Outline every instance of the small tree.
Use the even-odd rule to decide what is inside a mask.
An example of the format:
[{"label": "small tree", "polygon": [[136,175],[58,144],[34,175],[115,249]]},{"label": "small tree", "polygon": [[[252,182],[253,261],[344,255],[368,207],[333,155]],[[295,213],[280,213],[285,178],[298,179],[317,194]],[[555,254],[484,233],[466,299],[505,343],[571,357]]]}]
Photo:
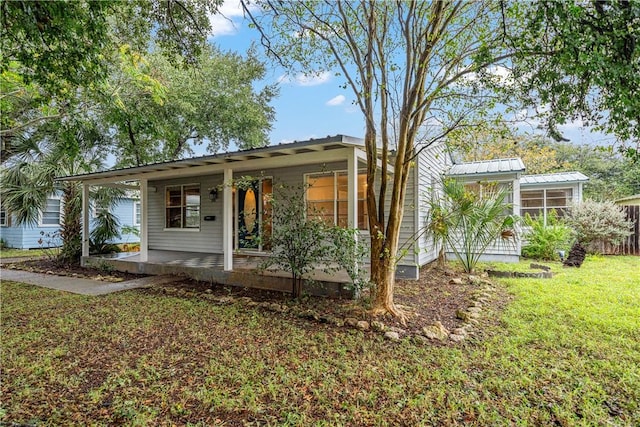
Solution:
[{"label": "small tree", "polygon": [[274,266],[290,272],[292,280],[292,296],[298,299],[301,295],[303,276],[313,270],[318,261],[326,259],[329,255],[329,247],[326,241],[328,234],[328,226],[319,216],[307,215],[303,189],[280,186],[278,194],[274,196],[272,203],[274,231],[268,240],[272,248],[272,254],[260,265],[263,269]]},{"label": "small tree", "polygon": [[272,216],[273,230],[267,242],[271,247],[272,253],[259,267],[265,269],[274,266],[290,272],[292,280],[292,296],[298,299],[302,293],[302,284],[304,276],[315,269],[319,269],[327,273],[331,273],[345,269],[355,287],[361,288],[365,282],[361,274],[361,264],[366,251],[357,239],[357,230],[342,228],[328,224],[318,210],[305,206],[305,187],[295,187],[281,185],[276,188],[271,205],[273,210]]},{"label": "small tree", "polygon": [[472,272],[480,258],[488,247],[495,242],[502,243],[514,243],[516,236],[514,228],[516,224],[516,217],[505,213],[510,206],[505,200],[507,193],[506,189],[490,188],[481,195],[466,188],[462,182],[454,179],[444,179],[442,186],[442,197],[431,198],[427,203],[429,212],[426,225],[427,235],[433,237],[435,244],[441,246],[440,259],[444,260],[444,250],[445,244],[462,264],[466,273]]},{"label": "small tree", "polygon": [[610,201],[602,202],[593,201],[588,199],[579,204],[574,205],[570,210],[567,219],[568,224],[574,228],[578,242],[587,249],[588,252],[595,253],[600,252],[603,245],[617,245],[621,243],[624,238],[628,237],[631,233],[632,222],[628,221],[622,208]]}]

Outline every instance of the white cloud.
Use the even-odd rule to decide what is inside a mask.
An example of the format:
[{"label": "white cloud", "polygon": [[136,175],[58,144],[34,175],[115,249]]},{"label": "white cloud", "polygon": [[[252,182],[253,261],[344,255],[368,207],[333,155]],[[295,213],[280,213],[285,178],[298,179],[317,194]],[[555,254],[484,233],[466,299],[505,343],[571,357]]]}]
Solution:
[{"label": "white cloud", "polygon": [[[237,33],[242,25],[242,23],[244,16],[243,10],[239,0],[225,0],[222,5],[218,9],[218,13],[208,16],[211,24],[213,36],[217,36],[232,35]],[[255,9],[256,5],[251,5],[249,9]]]},{"label": "white cloud", "polygon": [[327,101],[326,104],[328,106],[338,106],[344,103],[346,98],[345,97],[344,95],[338,95],[333,98]]},{"label": "white cloud", "polygon": [[323,84],[329,82],[331,79],[331,72],[326,71],[317,73],[307,74],[299,73],[292,77],[287,75],[282,75],[277,79],[278,83],[291,83],[300,86],[315,86]]}]

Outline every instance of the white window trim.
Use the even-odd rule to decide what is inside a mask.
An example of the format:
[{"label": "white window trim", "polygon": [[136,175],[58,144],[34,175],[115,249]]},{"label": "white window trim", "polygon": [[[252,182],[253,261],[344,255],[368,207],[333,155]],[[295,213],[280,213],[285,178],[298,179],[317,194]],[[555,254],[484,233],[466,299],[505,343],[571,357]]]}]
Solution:
[{"label": "white window trim", "polygon": [[[338,213],[337,204],[338,190],[337,179],[339,174],[348,174],[348,170],[344,169],[339,170],[318,172],[311,172],[303,174],[303,185],[307,188],[309,178],[313,176],[333,176],[333,201],[334,205],[333,214],[334,218],[333,221],[333,225],[336,226],[338,222]],[[365,221],[366,228],[361,229],[356,227],[360,233],[368,233],[369,222]],[[305,205],[309,202],[307,189],[305,187],[304,196]],[[362,169],[358,169],[357,176],[366,175],[366,170]],[[356,204],[358,201],[358,196],[356,193]],[[348,198],[346,203],[349,203]],[[366,192],[365,194],[365,201],[366,199]],[[369,214],[366,211],[365,214]]]},{"label": "white window trim", "polygon": [[62,223],[63,217],[64,207],[64,203],[61,198],[61,196],[56,195],[45,198],[48,200],[60,200],[59,214],[58,219],[58,224],[43,224],[43,211],[40,211],[39,216],[38,223],[38,227],[43,228],[49,228],[60,227]]},{"label": "white window trim", "polygon": [[[552,209],[558,210],[559,209],[569,209],[571,203],[574,203],[576,190],[572,185],[568,187],[544,187],[529,189],[521,190],[520,195],[521,203],[522,205],[522,194],[526,192],[541,191],[543,192],[543,198],[542,196],[543,206],[539,208],[542,209],[543,218],[545,227],[547,226],[547,217],[548,212]],[[547,204],[547,190],[571,190],[571,196],[567,197],[567,206],[553,206],[549,207]],[[533,209],[534,208],[528,207],[524,207],[521,205],[520,209],[521,211]]]},{"label": "white window trim", "polygon": [[[201,183],[193,182],[195,183],[177,184],[172,185],[170,184],[165,186],[163,199],[164,205],[164,226],[163,231],[174,232],[200,232],[202,227],[202,187]],[[200,202],[199,204],[200,214],[199,224],[197,228],[193,227],[166,227],[167,221],[167,210],[170,206],[167,206],[167,189],[173,187],[181,187],[181,197],[184,197],[184,188],[190,186],[197,186],[199,190]],[[184,218],[182,218],[182,224],[184,224]],[[181,205],[180,207],[182,208],[186,207]]]},{"label": "white window trim", "polygon": [[0,214],[0,227],[8,227],[9,225],[9,214],[7,210],[0,205],[0,212],[4,212],[4,220]]},{"label": "white window trim", "polygon": [[[133,200],[133,214],[132,225],[135,227],[139,227],[141,224],[142,214],[141,205],[141,201],[139,200]],[[139,206],[140,208],[140,219],[139,221],[137,215],[137,211],[136,207]],[[166,214],[166,208],[165,210],[165,216]],[[166,196],[166,191],[165,193],[165,198]],[[166,218],[165,220],[165,225],[166,223]],[[166,200],[165,203],[166,205]]]},{"label": "white window trim", "polygon": [[[477,184],[480,189],[480,197],[483,197],[484,193],[484,188],[489,184],[496,184],[496,187],[507,185],[508,187],[507,197],[505,198],[505,202],[511,205],[509,214],[512,215],[514,214],[516,204],[515,201],[515,179],[499,179],[497,180],[480,180],[482,181],[475,180],[471,181],[463,180],[462,184],[466,186],[468,184]],[[510,197],[511,201],[507,201]],[[521,194],[520,197],[521,200]]]}]

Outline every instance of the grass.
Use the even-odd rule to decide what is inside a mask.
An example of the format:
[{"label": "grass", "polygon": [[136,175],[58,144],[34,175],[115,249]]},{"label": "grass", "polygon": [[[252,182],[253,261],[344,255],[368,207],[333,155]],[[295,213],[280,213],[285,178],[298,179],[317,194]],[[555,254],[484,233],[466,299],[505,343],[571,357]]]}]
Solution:
[{"label": "grass", "polygon": [[222,307],[203,300],[180,298],[134,290],[102,297],[82,297],[11,282],[2,282],[2,405],[0,421],[52,425],[84,424],[173,425],[222,425],[232,420],[275,425],[616,425],[640,425],[640,257],[590,257],[580,269],[561,269],[553,279],[510,279],[499,282],[514,296],[504,311],[487,313],[497,321],[488,323],[485,339],[454,346],[418,346],[406,341],[391,344],[372,334],[301,321],[237,304]]},{"label": "grass", "polygon": [[0,251],[0,258],[6,258],[29,257],[35,257],[42,256],[47,254],[47,250],[38,249],[28,250],[8,248],[2,248]]}]

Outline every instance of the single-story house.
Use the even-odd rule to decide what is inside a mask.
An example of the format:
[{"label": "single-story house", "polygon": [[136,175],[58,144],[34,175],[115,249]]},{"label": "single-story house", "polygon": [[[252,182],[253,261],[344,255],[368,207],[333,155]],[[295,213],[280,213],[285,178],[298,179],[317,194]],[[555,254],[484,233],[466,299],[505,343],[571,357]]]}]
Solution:
[{"label": "single-story house", "polygon": [[[47,240],[43,235],[50,235],[59,230],[63,214],[63,207],[59,195],[53,195],[46,199],[45,209],[40,213],[37,225],[17,225],[11,213],[0,206],[0,238],[7,247],[18,249],[35,249],[47,246],[45,242],[39,243],[40,239]],[[136,195],[124,198],[111,208],[113,213],[119,220],[121,226],[127,226],[139,228],[140,218],[140,202]],[[121,237],[108,243],[135,243],[140,239],[132,234],[121,233]],[[95,217],[95,212],[91,211],[89,215],[89,228],[93,230],[93,223],[91,219]]]},{"label": "single-story house", "polygon": [[[512,214],[524,217],[526,215],[536,218],[542,216],[546,224],[549,211],[554,210],[561,218],[571,205],[582,201],[584,183],[588,182],[588,177],[579,172],[567,172],[531,175],[524,175],[526,168],[521,159],[517,158],[502,159],[478,161],[455,164],[448,171],[448,176],[461,180],[475,191],[482,193],[484,186],[498,186],[509,190],[506,200],[512,207]],[[522,239],[518,238],[513,244],[502,244],[498,242],[488,247],[481,259],[488,261],[518,261],[521,251]]]},{"label": "single-story house", "polygon": [[[369,241],[368,222],[366,215],[366,158],[363,139],[338,135],[332,137],[277,145],[61,178],[82,182],[84,197],[84,212],[88,210],[88,194],[91,186],[114,185],[139,187],[141,212],[140,227],[140,253],[134,257],[113,261],[116,268],[150,274],[176,271],[202,279],[215,280],[222,283],[247,282],[246,277],[240,278],[232,273],[246,266],[246,257],[267,256],[270,250],[260,245],[260,224],[264,224],[263,213],[268,206],[275,184],[295,186],[311,185],[306,191],[306,202],[322,209],[332,223],[359,229],[362,240]],[[416,164],[408,181],[405,210],[400,239],[407,242],[405,256],[399,260],[396,272],[399,277],[417,279],[420,267],[437,258],[438,250],[425,238],[412,241],[426,222],[426,210],[421,207],[423,198],[445,173],[474,182],[499,181],[511,187],[515,213],[519,213],[522,174],[525,169],[520,159],[510,159],[454,165],[443,144],[436,144],[416,153]],[[83,241],[83,263],[91,262],[86,235]],[[251,183],[237,188],[231,184],[238,178]],[[518,258],[518,249],[505,255]],[[267,287],[262,281],[255,286]],[[251,215],[242,215],[249,210]]]}]

